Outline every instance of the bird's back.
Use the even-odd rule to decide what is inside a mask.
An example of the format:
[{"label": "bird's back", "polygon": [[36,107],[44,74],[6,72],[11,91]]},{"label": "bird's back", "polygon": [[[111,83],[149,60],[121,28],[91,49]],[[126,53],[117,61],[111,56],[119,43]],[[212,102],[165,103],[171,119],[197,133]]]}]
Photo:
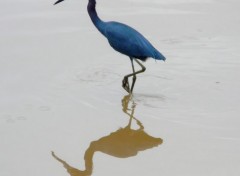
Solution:
[{"label": "bird's back", "polygon": [[121,23],[115,22],[106,22],[105,25],[104,31],[104,35],[108,40],[111,46],[117,51],[128,56],[133,58],[137,58],[144,61],[148,58],[150,57],[159,60],[165,60],[165,58],[159,51],[155,49],[149,41],[142,35],[137,31],[129,26],[126,25]]}]

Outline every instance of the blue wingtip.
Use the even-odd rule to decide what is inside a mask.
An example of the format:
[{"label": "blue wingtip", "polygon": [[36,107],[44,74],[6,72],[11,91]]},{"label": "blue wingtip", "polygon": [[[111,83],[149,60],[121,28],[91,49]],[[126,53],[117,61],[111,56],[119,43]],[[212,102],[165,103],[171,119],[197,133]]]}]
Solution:
[{"label": "blue wingtip", "polygon": [[166,57],[162,55],[159,51],[156,51],[155,53],[155,57],[154,58],[158,60],[163,60],[165,62],[166,61]]}]

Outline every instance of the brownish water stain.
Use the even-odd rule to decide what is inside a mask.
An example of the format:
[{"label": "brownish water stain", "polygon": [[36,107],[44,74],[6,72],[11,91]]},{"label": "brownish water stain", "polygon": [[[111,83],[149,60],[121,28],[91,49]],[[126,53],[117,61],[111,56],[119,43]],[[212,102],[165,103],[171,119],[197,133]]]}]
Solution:
[{"label": "brownish water stain", "polygon": [[[156,147],[164,141],[160,138],[156,138],[151,136],[144,131],[144,127],[140,121],[134,117],[134,112],[137,105],[132,100],[132,105],[129,109],[129,103],[131,99],[131,95],[125,95],[122,100],[122,108],[123,112],[127,114],[130,118],[127,126],[109,134],[110,135],[102,137],[98,140],[91,142],[90,145],[86,151],[84,156],[85,164],[85,170],[80,170],[71,166],[65,161],[61,159],[52,151],[52,156],[58,161],[63,164],[64,167],[71,176],[90,176],[93,171],[93,157],[95,152],[101,152],[106,154],[112,156],[120,158],[125,158],[132,157],[137,155],[139,151],[143,151],[151,148]],[[131,129],[131,125],[133,120],[135,120],[138,126],[138,129]]]}]

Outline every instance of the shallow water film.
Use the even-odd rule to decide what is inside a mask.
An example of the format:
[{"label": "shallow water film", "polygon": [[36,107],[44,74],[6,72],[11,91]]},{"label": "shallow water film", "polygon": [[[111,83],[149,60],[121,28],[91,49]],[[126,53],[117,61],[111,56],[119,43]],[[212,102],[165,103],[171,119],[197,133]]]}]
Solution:
[{"label": "shallow water film", "polygon": [[[150,59],[143,63],[146,68],[145,72],[138,75],[133,94],[129,95],[122,87],[123,76],[132,72],[131,62],[128,57],[114,51],[92,23],[86,9],[88,1],[66,0],[53,7],[54,1],[45,0],[39,1],[31,0],[1,0],[0,5],[0,141],[0,176],[19,176],[80,176],[84,175],[101,176],[134,176],[158,175],[171,176],[175,175],[190,176],[240,176],[240,170],[240,80],[240,20],[239,1],[235,0],[150,0],[125,0],[113,1],[101,0],[97,1],[97,11],[103,21],[118,21],[132,26],[144,35],[167,58],[166,62]],[[136,70],[141,68],[135,65]]]}]

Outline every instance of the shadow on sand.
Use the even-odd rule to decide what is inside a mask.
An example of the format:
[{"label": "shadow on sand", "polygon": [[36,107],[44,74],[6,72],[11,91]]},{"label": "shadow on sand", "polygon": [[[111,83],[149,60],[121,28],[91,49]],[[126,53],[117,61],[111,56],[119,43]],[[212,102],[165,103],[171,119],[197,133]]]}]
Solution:
[{"label": "shadow on sand", "polygon": [[[63,164],[64,167],[71,176],[90,176],[93,171],[93,157],[95,152],[101,152],[115,157],[122,158],[132,157],[137,155],[139,151],[143,151],[157,146],[162,144],[163,140],[160,138],[156,138],[149,135],[144,131],[144,127],[141,122],[134,117],[134,113],[136,105],[132,99],[131,101],[131,95],[125,95],[122,100],[122,108],[123,112],[129,116],[129,122],[126,127],[120,129],[110,134],[90,143],[90,145],[86,151],[84,156],[85,164],[85,170],[80,170],[71,166],[65,161],[61,159],[52,151],[52,156],[58,161]],[[135,120],[138,126],[138,129],[131,129],[131,125],[133,120]],[[132,102],[131,108],[127,107],[130,101]]]}]

